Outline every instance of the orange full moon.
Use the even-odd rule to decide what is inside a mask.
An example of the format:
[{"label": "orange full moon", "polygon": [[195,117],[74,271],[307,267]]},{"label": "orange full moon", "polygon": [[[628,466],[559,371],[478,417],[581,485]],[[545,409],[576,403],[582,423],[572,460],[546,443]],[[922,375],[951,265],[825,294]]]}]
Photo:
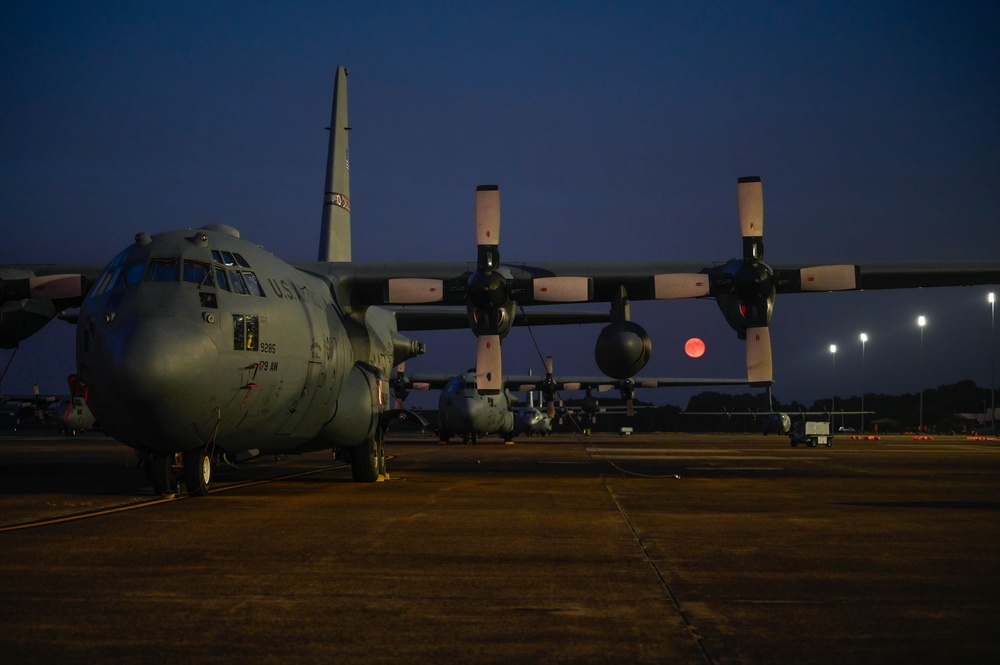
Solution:
[{"label": "orange full moon", "polygon": [[688,356],[692,358],[700,358],[705,352],[706,348],[704,342],[698,338],[690,338],[685,344],[685,351]]}]

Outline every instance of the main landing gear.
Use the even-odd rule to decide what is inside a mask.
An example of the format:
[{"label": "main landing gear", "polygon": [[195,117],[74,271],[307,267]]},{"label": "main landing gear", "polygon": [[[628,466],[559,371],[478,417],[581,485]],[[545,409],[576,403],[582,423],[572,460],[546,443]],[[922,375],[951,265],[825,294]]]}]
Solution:
[{"label": "main landing gear", "polygon": [[180,453],[168,453],[154,452],[146,462],[148,475],[152,483],[155,495],[164,495],[172,493],[176,490],[177,480],[182,477],[189,496],[203,496],[208,495],[212,472],[212,463],[211,458],[202,447]]},{"label": "main landing gear", "polygon": [[358,482],[374,482],[387,477],[386,466],[385,448],[384,444],[385,432],[384,428],[378,427],[373,437],[360,446],[347,449],[352,471],[352,478]]}]

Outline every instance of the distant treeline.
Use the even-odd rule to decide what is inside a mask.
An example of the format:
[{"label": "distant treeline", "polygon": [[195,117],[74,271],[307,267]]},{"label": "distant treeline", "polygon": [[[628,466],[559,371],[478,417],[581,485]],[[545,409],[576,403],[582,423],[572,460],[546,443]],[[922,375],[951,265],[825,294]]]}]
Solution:
[{"label": "distant treeline", "polygon": [[[591,428],[596,431],[616,431],[625,426],[634,427],[636,431],[699,431],[750,432],[763,431],[763,420],[745,414],[773,411],[788,413],[791,417],[800,412],[830,412],[832,404],[837,411],[832,416],[834,432],[841,427],[861,429],[862,415],[841,414],[842,411],[862,411],[861,395],[827,397],[808,404],[795,401],[782,403],[777,392],[772,392],[773,404],[768,405],[766,391],[762,390],[753,393],[727,394],[711,391],[702,392],[691,397],[685,410],[673,405],[655,406],[635,400],[636,411],[633,417],[617,413],[600,413]],[[983,428],[982,422],[966,419],[963,415],[976,414],[981,419],[990,407],[990,389],[977,386],[974,381],[966,380],[925,390],[923,394],[923,423],[926,430],[933,432],[972,432]],[[864,416],[865,429],[870,432],[876,422],[880,432],[916,431],[920,420],[920,393],[897,395],[866,393],[864,397],[864,410],[872,412]],[[625,403],[622,399],[600,398],[601,407],[623,407]],[[571,421],[553,425],[557,431],[569,431],[576,426]],[[734,415],[685,415],[686,412],[730,413]],[[579,406],[580,400],[565,400],[568,406]]]}]

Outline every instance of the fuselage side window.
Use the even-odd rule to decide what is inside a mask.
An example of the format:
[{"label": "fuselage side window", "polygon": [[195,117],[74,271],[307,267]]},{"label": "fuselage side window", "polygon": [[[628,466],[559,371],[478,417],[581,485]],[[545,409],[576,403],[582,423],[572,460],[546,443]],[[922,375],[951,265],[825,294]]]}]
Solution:
[{"label": "fuselage side window", "polygon": [[234,350],[238,350],[258,351],[259,316],[254,315],[243,315],[233,314],[234,344]]},{"label": "fuselage side window", "polygon": [[168,257],[164,258],[152,258],[145,278],[150,281],[178,281],[180,274],[180,259],[176,257]]},{"label": "fuselage side window", "polygon": [[258,347],[258,316],[246,316],[246,339],[245,350],[252,351],[257,351]]},{"label": "fuselage side window", "polygon": [[235,314],[232,316],[233,322],[234,341],[233,346],[234,350],[243,350],[245,342],[245,317],[242,315]]}]

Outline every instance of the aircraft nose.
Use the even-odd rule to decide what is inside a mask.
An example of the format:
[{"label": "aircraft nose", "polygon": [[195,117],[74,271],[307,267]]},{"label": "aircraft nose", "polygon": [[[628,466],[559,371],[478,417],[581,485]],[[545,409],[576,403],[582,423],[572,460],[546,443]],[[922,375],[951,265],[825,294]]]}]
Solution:
[{"label": "aircraft nose", "polygon": [[118,334],[108,339],[109,343],[104,350],[108,374],[118,393],[132,400],[147,404],[171,402],[182,396],[186,398],[204,391],[209,382],[218,354],[217,347],[205,331],[194,325],[177,319],[140,321],[122,328]]}]

